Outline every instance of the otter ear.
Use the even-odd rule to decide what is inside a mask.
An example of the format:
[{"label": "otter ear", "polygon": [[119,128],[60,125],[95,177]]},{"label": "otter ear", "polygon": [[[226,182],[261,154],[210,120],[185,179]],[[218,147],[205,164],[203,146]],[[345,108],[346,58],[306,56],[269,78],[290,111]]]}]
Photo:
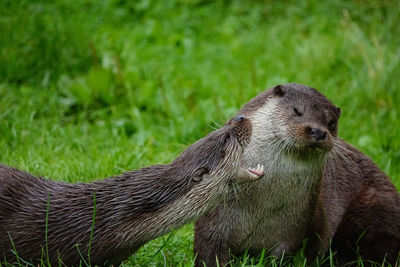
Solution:
[{"label": "otter ear", "polygon": [[208,175],[209,171],[208,168],[204,167],[197,169],[194,174],[192,179],[194,182],[198,182],[202,181],[203,178],[207,175]]},{"label": "otter ear", "polygon": [[276,85],[273,89],[273,94],[277,96],[283,97],[285,95],[286,91],[283,85]]},{"label": "otter ear", "polygon": [[337,107],[336,110],[337,117],[339,118],[341,114],[341,108]]}]

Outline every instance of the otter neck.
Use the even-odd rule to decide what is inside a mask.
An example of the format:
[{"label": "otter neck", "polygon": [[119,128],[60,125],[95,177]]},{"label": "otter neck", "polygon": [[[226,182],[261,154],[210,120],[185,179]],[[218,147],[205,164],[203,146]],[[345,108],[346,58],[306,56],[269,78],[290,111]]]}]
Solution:
[{"label": "otter neck", "polygon": [[[87,255],[90,242],[91,242],[91,258],[99,260],[91,264],[100,264],[107,259],[113,258],[109,264],[116,264],[130,255],[144,243],[163,233],[161,229],[166,229],[170,226],[175,227],[177,223],[173,220],[160,222],[159,218],[164,210],[170,209],[173,213],[173,208],[178,208],[173,203],[185,197],[191,190],[194,185],[185,175],[178,175],[180,170],[173,165],[156,165],[125,173],[121,175],[85,184],[54,184],[58,186],[63,186],[69,195],[81,196],[70,200],[65,195],[51,194],[50,199],[49,222],[49,235],[55,240],[60,239],[65,234],[62,228],[56,229],[51,222],[56,220],[60,226],[63,222],[58,222],[65,214],[59,214],[64,210],[57,207],[62,203],[69,206],[63,209],[70,210],[69,218],[65,224],[72,229],[81,229],[81,231],[70,233],[70,237],[67,238],[65,247],[74,248],[77,243],[81,245],[79,249],[83,255]],[[71,253],[76,253],[75,249],[61,251],[61,254],[67,256]],[[103,251],[100,256],[97,251]],[[55,188],[54,192],[60,191]],[[92,241],[90,238],[92,230]]]},{"label": "otter neck", "polygon": [[[149,192],[155,191],[154,184],[163,185],[157,187],[161,190],[158,199],[163,201],[165,195],[175,195],[175,197],[168,198],[167,202],[155,209],[141,211],[138,215],[132,213],[131,204],[127,202],[125,206],[115,202],[114,213],[118,215],[123,223],[119,224],[115,230],[115,235],[117,239],[126,245],[126,247],[134,251],[146,242],[181,226],[195,219],[217,205],[227,190],[228,184],[226,180],[222,179],[221,175],[217,175],[203,180],[197,183],[189,182],[188,184],[187,179],[178,179],[171,184],[170,170],[168,168],[166,176],[157,177],[156,181],[149,182],[148,186]],[[156,197],[153,193],[150,192],[151,197]],[[137,199],[131,199],[134,203]],[[143,187],[142,191],[148,189]],[[131,177],[136,180],[138,177]],[[129,181],[127,185],[129,188]]]},{"label": "otter neck", "polygon": [[[317,154],[313,157],[304,158],[300,158],[296,155],[290,153],[290,144],[286,139],[288,130],[290,130],[285,122],[280,116],[282,107],[275,99],[272,98],[267,100],[263,106],[249,115],[253,125],[253,131],[251,140],[249,144],[246,148],[243,155],[243,164],[246,166],[252,166],[259,163],[264,165],[265,169],[265,173],[264,178],[252,185],[247,185],[244,187],[248,194],[249,202],[260,202],[264,205],[271,206],[270,209],[273,210],[281,205],[290,206],[301,199],[312,199],[317,195],[320,189],[323,167],[326,160],[326,154],[322,153]],[[263,200],[259,199],[261,194],[263,195]],[[259,190],[258,194],[253,191]]]},{"label": "otter neck", "polygon": [[[86,242],[88,245],[92,222],[92,212],[85,212],[85,219],[78,215],[83,209],[93,211],[93,195],[95,191],[95,209],[94,230],[91,253],[94,258],[100,259],[99,263],[106,259],[110,259],[109,264],[116,264],[135,252],[141,245],[178,227],[197,218],[218,204],[227,189],[228,183],[219,177],[210,177],[210,181],[201,181],[197,183],[188,181],[187,177],[170,176],[176,174],[172,165],[157,165],[143,169],[125,173],[117,177],[113,177],[87,184],[81,189],[90,201],[86,201],[87,208],[82,209],[82,205],[78,205],[74,208],[77,210],[73,216],[78,221],[74,222],[87,228],[77,240],[81,240],[81,251],[85,256],[87,252]],[[95,255],[97,251],[103,251],[104,255]],[[106,244],[108,249],[98,249]],[[50,204],[59,200],[51,199]]]},{"label": "otter neck", "polygon": [[[292,175],[315,176],[320,177],[322,172],[326,156],[326,153],[316,153],[311,156],[303,157],[298,154],[291,151],[291,142],[288,138],[288,132],[291,130],[285,122],[280,116],[282,106],[273,98],[267,101],[262,107],[252,113],[249,117],[253,125],[253,131],[251,141],[244,151],[243,160],[245,166],[251,166],[258,163],[263,164],[266,170],[266,177],[285,176],[289,177]],[[263,179],[259,182],[267,182],[268,179]]]}]

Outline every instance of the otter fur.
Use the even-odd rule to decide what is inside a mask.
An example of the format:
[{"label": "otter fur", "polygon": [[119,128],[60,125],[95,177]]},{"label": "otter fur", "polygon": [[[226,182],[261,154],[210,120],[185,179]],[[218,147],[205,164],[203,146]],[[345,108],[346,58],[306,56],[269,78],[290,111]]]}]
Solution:
[{"label": "otter fur", "polygon": [[241,182],[254,181],[262,176],[262,168],[254,169],[247,169],[241,166],[241,157],[244,147],[250,142],[252,127],[250,120],[242,116],[237,116],[229,121],[222,127],[196,142],[181,153],[172,163],[164,165],[156,165],[124,173],[118,176],[88,183],[71,184],[35,177],[22,171],[5,166],[0,166],[0,244],[1,262],[13,263],[22,262],[30,262],[36,265],[41,261],[56,266],[61,262],[67,266],[77,266],[81,263],[92,265],[118,265],[147,241],[155,238],[196,218],[217,204],[229,190],[230,186],[237,181]]},{"label": "otter fur", "polygon": [[308,240],[306,254],[310,261],[325,252],[331,246],[339,265],[361,258],[366,262],[373,261],[381,263],[385,260],[394,266],[400,251],[400,197],[390,179],[364,154],[337,137],[337,126],[341,110],[315,89],[299,84],[286,84],[276,86],[260,94],[248,102],[239,112],[249,117],[253,125],[252,139],[243,154],[243,162],[246,166],[255,162],[263,164],[265,168],[265,178],[252,184],[244,184],[224,202],[196,222],[194,249],[197,255],[196,266],[216,266],[217,260],[222,267],[229,259],[229,253],[239,256],[247,251],[255,256],[264,249],[277,256],[294,253],[300,249],[304,240]]}]

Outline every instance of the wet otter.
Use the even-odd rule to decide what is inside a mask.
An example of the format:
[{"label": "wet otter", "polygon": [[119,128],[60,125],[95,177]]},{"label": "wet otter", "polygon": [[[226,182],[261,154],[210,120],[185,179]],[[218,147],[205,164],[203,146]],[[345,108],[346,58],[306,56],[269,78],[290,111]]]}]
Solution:
[{"label": "wet otter", "polygon": [[[69,184],[35,177],[27,173],[5,166],[0,166],[0,245],[1,259],[9,263],[27,261],[36,264],[41,260],[57,266],[60,259],[66,266],[79,265],[80,261],[93,265],[117,265],[138,249],[144,243],[186,223],[201,215],[222,200],[231,185],[237,181],[244,182],[258,180],[263,174],[262,167],[248,169],[241,166],[241,157],[244,147],[249,143],[252,129],[250,120],[242,116],[236,116],[222,127],[190,146],[169,165],[156,165],[138,170],[127,172],[115,177],[88,183]],[[17,260],[13,251],[19,256]]]},{"label": "wet otter", "polygon": [[342,264],[357,259],[358,255],[367,260],[382,262],[385,257],[388,262],[395,263],[400,251],[400,197],[390,180],[370,159],[354,148],[337,137],[337,123],[342,110],[333,105],[329,100],[315,89],[300,84],[286,84],[276,86],[260,94],[248,102],[239,112],[249,117],[253,124],[252,138],[244,153],[243,161],[246,165],[256,161],[265,165],[265,178],[255,183],[244,185],[229,199],[196,222],[194,250],[197,254],[196,265],[201,267],[203,262],[210,266],[216,266],[216,257],[221,264],[228,262],[230,252],[238,256],[243,255],[247,248],[251,254],[257,255],[264,248],[279,256],[284,252],[289,253],[296,252],[302,245],[304,239],[309,237],[306,253],[311,260],[320,252],[325,252],[332,241],[331,247],[337,254],[338,263]]}]

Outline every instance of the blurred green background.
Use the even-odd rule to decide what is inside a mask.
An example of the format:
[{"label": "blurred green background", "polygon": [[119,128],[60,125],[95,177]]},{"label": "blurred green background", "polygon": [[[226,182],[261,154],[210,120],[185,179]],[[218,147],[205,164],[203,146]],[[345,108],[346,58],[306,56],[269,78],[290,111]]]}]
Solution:
[{"label": "blurred green background", "polygon": [[[391,178],[399,190],[400,183],[400,1],[319,1],[315,0],[295,1],[208,1],[170,0],[166,1],[90,0],[1,0],[0,6],[0,162],[40,175],[69,182],[89,181],[152,164],[170,162],[188,145],[222,124],[253,96],[278,83],[297,82],[317,88],[343,109],[339,125],[339,136],[360,149],[374,160]],[[189,264],[193,261],[192,244],[192,224],[149,243],[127,262],[125,266],[168,265]],[[251,264],[251,260],[238,260],[234,263],[240,265]]]}]

